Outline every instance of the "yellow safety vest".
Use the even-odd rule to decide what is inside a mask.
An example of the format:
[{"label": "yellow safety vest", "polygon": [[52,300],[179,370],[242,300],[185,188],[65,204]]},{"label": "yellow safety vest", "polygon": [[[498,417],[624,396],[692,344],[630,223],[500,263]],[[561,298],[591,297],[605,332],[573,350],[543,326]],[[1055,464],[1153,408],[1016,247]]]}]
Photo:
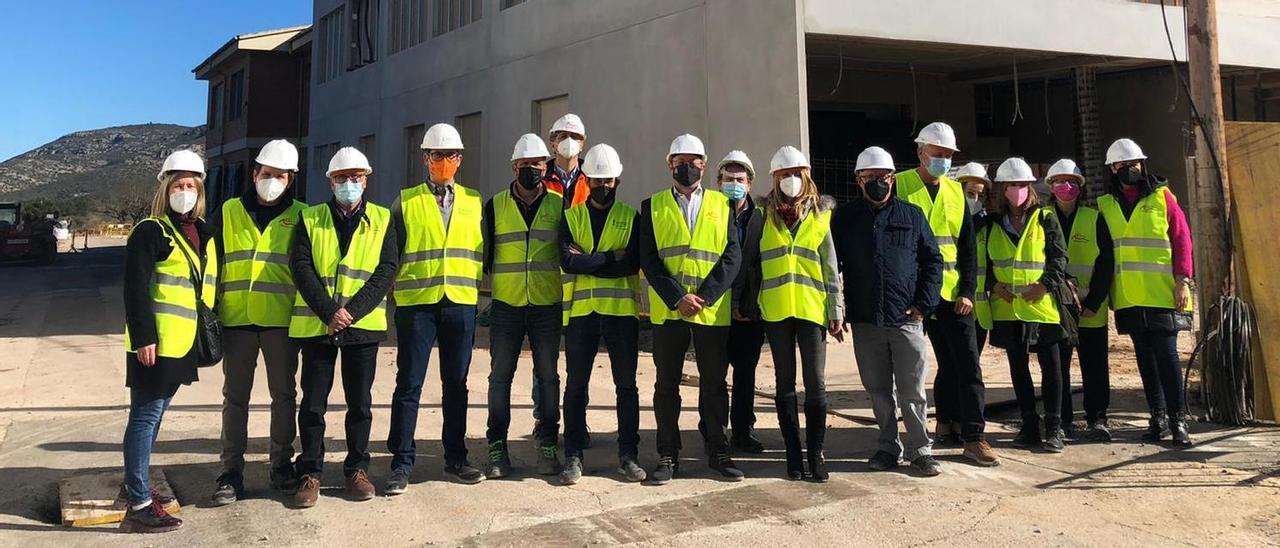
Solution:
[{"label": "yellow safety vest", "polygon": [[819,249],[829,233],[831,212],[809,212],[800,222],[795,233],[772,214],[764,224],[760,245],[761,274],[762,278],[758,300],[763,321],[774,322],[795,318],[805,320],[824,326],[828,323],[828,301],[837,281],[826,279]]},{"label": "yellow safety vest", "polygon": [[1027,302],[1022,296],[1027,287],[1038,281],[1044,273],[1046,258],[1046,235],[1040,220],[1048,213],[1046,208],[1038,208],[1028,218],[1022,234],[1017,243],[1012,242],[1005,230],[999,226],[986,226],[986,250],[997,281],[1011,285],[1011,290],[1015,295],[1014,301],[1010,303],[994,295],[989,299],[993,321],[1020,321],[1036,323],[1057,324],[1060,320],[1057,302],[1052,294],[1048,293],[1036,303]]},{"label": "yellow safety vest", "polygon": [[[191,260],[202,261],[186,239],[167,217],[149,217],[136,224],[133,230],[137,230],[143,223],[154,222],[161,225],[163,235],[171,246],[170,254],[158,263],[152,276],[149,292],[151,299],[157,334],[157,355],[166,358],[180,358],[186,356],[193,346],[197,330],[197,308]],[[201,299],[210,310],[215,306],[218,278],[218,261],[216,245],[211,237],[206,243],[203,273],[199,264],[194,265],[194,270],[201,278]],[[127,352],[134,353],[127,324],[125,330],[125,345]]]},{"label": "yellow safety vest", "polygon": [[224,256],[224,265],[222,273],[222,294],[219,304],[220,319],[225,326],[288,327],[296,293],[289,264],[289,256],[299,215],[306,205],[295,200],[261,231],[247,212],[241,199],[231,199],[222,205],[222,237]]},{"label": "yellow safety vest", "polygon": [[[1137,203],[1130,217],[1126,219],[1122,208],[1114,196],[1106,195],[1098,199],[1099,209],[1111,232],[1115,253],[1115,276],[1111,296],[1116,311],[1132,307],[1175,308],[1174,296],[1176,281],[1173,272],[1172,246],[1168,234],[1168,213],[1165,188],[1160,187]],[[1191,311],[1191,298],[1184,311]]]},{"label": "yellow safety vest", "polygon": [[[1078,206],[1068,238],[1067,245],[1068,263],[1067,272],[1077,280],[1077,289],[1081,302],[1087,297],[1097,258],[1100,253],[1097,240],[1097,222],[1099,215],[1098,210],[1088,207]],[[1108,320],[1109,298],[1104,300],[1092,318],[1080,317],[1079,327],[1091,328],[1106,327]]]},{"label": "yellow safety vest", "polygon": [[530,305],[538,306],[560,304],[562,290],[559,264],[558,231],[563,212],[562,197],[549,193],[544,195],[531,227],[526,224],[524,217],[509,189],[496,195],[492,200],[494,215],[494,258],[492,268],[493,298],[509,305],[519,307]]},{"label": "yellow safety vest", "polygon": [[481,226],[483,203],[477,191],[457,184],[453,185],[454,194],[450,223],[446,230],[441,211],[427,183],[423,183],[401,191],[401,205],[406,232],[403,253],[394,291],[397,306],[435,304],[446,298],[455,304],[474,305],[478,300],[478,288],[483,275],[483,238]]},{"label": "yellow safety vest", "polygon": [[943,276],[940,294],[943,300],[954,302],[959,297],[958,288],[960,274],[957,268],[957,243],[964,218],[969,215],[965,195],[961,184],[944,175],[938,178],[939,187],[936,199],[931,197],[928,189],[916,170],[909,170],[895,174],[895,189],[899,197],[921,208],[933,232],[943,260]]},{"label": "yellow safety vest", "polygon": [[[358,292],[371,277],[380,261],[383,243],[390,226],[390,213],[387,208],[365,202],[365,218],[360,221],[352,237],[346,254],[342,255],[337,230],[328,204],[320,204],[303,209],[301,217],[310,240],[313,264],[330,297],[342,307]],[[289,329],[289,336],[295,338],[307,338],[326,335],[328,326],[311,310],[300,294],[295,297]],[[376,309],[353,323],[351,327],[369,331],[383,331],[387,329],[386,299],[384,294]]]},{"label": "yellow safety vest", "polygon": [[[639,313],[639,274],[616,278],[607,278],[588,275],[566,274],[563,289],[563,323],[567,326],[570,318],[593,314],[638,317]],[[615,200],[609,212],[597,247],[590,218],[589,204],[585,203],[572,207],[565,211],[566,220],[575,244],[587,253],[601,253],[626,249],[630,241],[636,210],[627,204]]]},{"label": "yellow safety vest", "polygon": [[[692,234],[671,188],[655,193],[651,198],[651,216],[656,247],[668,272],[680,283],[687,293],[695,293],[720,258],[728,241],[728,220],[731,210],[727,199],[722,193],[703,190],[701,206]],[[650,323],[660,325],[669,320],[681,320],[706,326],[729,326],[731,317],[730,307],[721,305],[726,302],[730,292],[726,291],[715,303],[711,303],[692,317],[683,317],[678,310],[670,310],[654,289],[649,287]]]},{"label": "yellow safety vest", "polygon": [[976,275],[976,285],[974,304],[974,313],[977,324],[982,328],[989,331],[993,328],[990,303],[992,297],[987,290],[987,253],[988,227],[984,226],[978,230],[976,237],[977,270]]}]

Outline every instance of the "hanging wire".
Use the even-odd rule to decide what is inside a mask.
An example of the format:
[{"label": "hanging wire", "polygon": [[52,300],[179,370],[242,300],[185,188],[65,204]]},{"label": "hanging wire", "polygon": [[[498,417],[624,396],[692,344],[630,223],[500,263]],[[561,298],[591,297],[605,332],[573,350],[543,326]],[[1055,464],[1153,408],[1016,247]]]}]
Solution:
[{"label": "hanging wire", "polygon": [[913,123],[910,131],[909,136],[914,136],[916,133],[919,120],[919,108],[917,84],[916,79],[916,75],[914,67],[914,63],[909,63],[909,67],[911,76],[913,103]]},{"label": "hanging wire", "polygon": [[838,45],[839,65],[838,74],[833,89],[830,91],[829,96],[834,96],[841,86],[844,66],[843,48],[843,44],[841,41]]},{"label": "hanging wire", "polygon": [[1044,110],[1046,130],[1046,135],[1053,135],[1052,124],[1050,114],[1050,104],[1049,99],[1050,83],[1048,77],[1044,77]]},{"label": "hanging wire", "polygon": [[1019,79],[1018,75],[1016,59],[1015,57],[1013,64],[1013,86],[1015,103],[1014,110],[1010,125],[1015,125],[1018,119],[1025,119],[1025,118],[1021,110],[1020,101]]}]

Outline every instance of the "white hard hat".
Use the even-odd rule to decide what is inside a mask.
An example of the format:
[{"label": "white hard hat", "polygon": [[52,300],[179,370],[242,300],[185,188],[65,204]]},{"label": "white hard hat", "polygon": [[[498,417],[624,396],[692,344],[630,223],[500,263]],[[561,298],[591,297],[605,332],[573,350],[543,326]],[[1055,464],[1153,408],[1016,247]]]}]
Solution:
[{"label": "white hard hat", "polygon": [[1014,157],[1006,160],[998,167],[995,180],[1002,183],[1019,182],[1035,182],[1036,178],[1027,162],[1023,158]]},{"label": "white hard hat", "polygon": [[353,169],[360,169],[364,171],[366,175],[371,174],[373,170],[366,156],[360,151],[353,147],[343,147],[337,151],[330,161],[326,176],[332,176],[334,172]]},{"label": "white hard hat", "polygon": [[1110,165],[1123,161],[1136,160],[1145,160],[1147,157],[1137,143],[1128,138],[1120,138],[1113,142],[1107,150],[1105,164]]},{"label": "white hard hat", "polygon": [[878,146],[872,146],[863,150],[858,156],[855,168],[855,172],[869,169],[885,169],[892,170],[895,168],[893,159],[890,153],[884,149]]},{"label": "white hard hat", "polygon": [[204,162],[199,155],[192,151],[187,149],[181,149],[173,152],[166,157],[157,176],[157,180],[163,181],[166,173],[174,171],[185,171],[197,173],[202,179],[205,175],[205,167]]},{"label": "white hard hat", "polygon": [[543,141],[537,134],[529,133],[521,136],[516,142],[511,159],[512,162],[522,159],[546,159],[551,157]]},{"label": "white hard hat", "polygon": [[668,159],[678,154],[689,154],[701,156],[705,158],[706,155],[704,146],[701,140],[697,137],[690,134],[682,134],[673,140],[669,150]]},{"label": "white hard hat", "polygon": [[589,178],[602,179],[609,179],[619,177],[622,173],[623,167],[617,152],[611,145],[601,143],[590,148],[584,157],[581,172]]},{"label": "white hard hat", "polygon": [[297,171],[299,155],[297,148],[287,140],[277,139],[266,143],[261,149],[255,160],[257,164],[290,171]]},{"label": "white hard hat", "polygon": [[1049,168],[1045,176],[1045,182],[1047,183],[1052,179],[1057,176],[1065,175],[1075,177],[1081,184],[1085,180],[1081,170],[1073,160],[1069,159],[1060,159]]},{"label": "white hard hat", "polygon": [[464,148],[462,140],[456,128],[446,123],[439,123],[430,127],[425,134],[420,148],[424,150],[463,150]]},{"label": "white hard hat", "polygon": [[549,133],[554,133],[558,131],[562,131],[575,134],[585,138],[585,127],[579,116],[570,112],[561,117],[554,122]]},{"label": "white hard hat", "polygon": [[728,153],[720,162],[717,168],[717,173],[729,164],[740,164],[746,169],[749,178],[754,179],[755,175],[754,167],[750,159],[743,151],[737,150],[733,150]]},{"label": "white hard hat", "polygon": [[964,178],[976,178],[988,183],[990,183],[987,173],[987,168],[983,164],[976,162],[970,162],[957,169],[953,177],[958,180]]},{"label": "white hard hat", "polygon": [[958,152],[959,150],[956,145],[956,137],[953,128],[944,122],[933,122],[923,128],[914,142],[919,144],[934,145],[949,149]]},{"label": "white hard hat", "polygon": [[783,145],[773,156],[770,163],[770,172],[775,173],[780,170],[794,168],[811,168],[810,163],[803,153],[798,149],[789,145]]}]

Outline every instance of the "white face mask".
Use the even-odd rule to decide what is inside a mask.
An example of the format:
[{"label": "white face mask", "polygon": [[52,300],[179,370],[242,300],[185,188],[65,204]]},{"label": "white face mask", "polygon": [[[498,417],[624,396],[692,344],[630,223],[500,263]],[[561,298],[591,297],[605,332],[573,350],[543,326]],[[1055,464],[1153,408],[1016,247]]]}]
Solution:
[{"label": "white face mask", "polygon": [[581,142],[573,138],[566,138],[559,142],[556,148],[559,155],[563,158],[570,158],[575,156],[581,152],[582,146]]},{"label": "white face mask", "polygon": [[194,209],[197,203],[198,195],[195,191],[185,190],[180,191],[169,193],[169,204],[172,210],[181,215],[185,215]]},{"label": "white face mask", "polygon": [[255,185],[256,191],[261,199],[266,202],[273,202],[281,196],[286,188],[285,183],[279,178],[269,178],[258,180]]},{"label": "white face mask", "polygon": [[785,177],[779,181],[778,186],[779,190],[787,197],[794,198],[800,194],[804,183],[800,177],[793,175]]}]

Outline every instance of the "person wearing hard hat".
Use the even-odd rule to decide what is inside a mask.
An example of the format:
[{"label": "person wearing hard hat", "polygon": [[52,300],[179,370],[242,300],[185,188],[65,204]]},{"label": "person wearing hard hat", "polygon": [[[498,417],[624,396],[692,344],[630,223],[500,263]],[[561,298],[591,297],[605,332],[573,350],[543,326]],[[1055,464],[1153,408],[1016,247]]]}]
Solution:
[{"label": "person wearing hard hat", "polygon": [[722,193],[728,197],[733,208],[742,256],[742,265],[734,281],[731,296],[731,320],[728,350],[728,357],[732,373],[732,389],[729,420],[732,429],[731,444],[734,450],[750,454],[764,453],[765,445],[754,435],[756,371],[765,336],[758,303],[759,285],[759,243],[763,229],[764,213],[750,193],[755,174],[752,162],[744,152],[735,150],[728,153],[718,164],[717,182]]},{"label": "person wearing hard hat", "polygon": [[[810,174],[810,163],[802,152],[793,146],[782,146],[769,162],[773,188],[765,199],[763,228],[758,243],[759,282],[758,306],[773,357],[776,389],[775,406],[786,451],[787,475],[792,480],[809,479],[822,483],[829,479],[823,452],[826,431],[827,403],[825,389],[826,337],[828,333],[843,342],[843,301],[834,244],[830,231],[830,221],[834,200],[820,194]],[[807,474],[801,441],[796,388],[797,350],[800,356],[800,370],[804,385],[805,429],[809,465]]]},{"label": "person wearing hard hat", "polygon": [[547,170],[547,188],[549,192],[559,195],[563,198],[563,206],[567,208],[585,203],[589,197],[590,188],[586,181],[587,177],[581,170],[579,156],[585,148],[585,127],[579,115],[568,113],[556,120],[549,131],[548,138],[554,157]]},{"label": "person wearing hard hat", "polygon": [[[1005,160],[997,170],[991,215],[978,233],[979,266],[986,271],[985,281],[991,309],[990,344],[1006,351],[1022,422],[1014,442],[1022,447],[1059,453],[1064,450],[1061,410],[1061,346],[1068,344],[1072,334],[1061,316],[1059,296],[1066,281],[1067,247],[1058,218],[1052,207],[1042,207],[1032,185],[1037,179],[1026,161],[1017,157]],[[1041,373],[1041,393],[1043,401],[1044,429],[1042,433],[1034,385],[1029,367],[1029,353],[1036,352]]]},{"label": "person wearing hard hat", "polygon": [[[1079,304],[1077,353],[1079,357],[1084,396],[1083,401],[1087,428],[1081,436],[1097,441],[1111,441],[1107,415],[1109,403],[1108,325],[1109,295],[1114,276],[1114,258],[1113,243],[1106,223],[1096,209],[1079,204],[1084,197],[1085,178],[1073,159],[1061,159],[1050,167],[1044,179],[1051,190],[1055,211],[1066,234],[1068,263],[1067,273]],[[1067,438],[1075,437],[1072,424],[1074,416],[1070,382],[1071,346],[1064,343],[1061,347],[1062,381],[1062,421]]]},{"label": "person wearing hard hat", "polygon": [[339,353],[342,359],[341,376],[346,406],[345,428],[347,455],[342,466],[350,499],[361,501],[373,499],[376,490],[368,478],[370,429],[372,424],[371,391],[376,369],[379,343],[386,339],[387,323],[386,299],[399,262],[397,234],[391,230],[391,211],[364,198],[372,169],[365,155],[354,147],[343,147],[331,159],[326,173],[334,196],[330,201],[303,209],[296,229],[290,262],[297,291],[288,328],[289,336],[300,342],[302,358],[301,388],[303,393],[298,417],[301,450],[295,465],[301,481],[294,497],[294,504],[303,509],[317,504],[324,461],[325,417]]},{"label": "person wearing hard hat", "polygon": [[512,467],[507,439],[511,416],[511,385],[526,335],[532,352],[534,374],[541,385],[532,404],[539,409],[538,431],[534,433],[538,445],[537,472],[541,475],[555,475],[561,472],[558,450],[559,428],[559,387],[558,362],[561,326],[562,291],[557,233],[563,216],[562,197],[547,191],[544,179],[550,154],[541,138],[532,133],[521,136],[516,142],[511,159],[514,179],[507,189],[497,194],[484,205],[482,232],[485,249],[484,269],[491,277],[493,303],[489,328],[491,364],[488,391],[488,464],[484,473],[489,480],[509,476]]},{"label": "person wearing hard hat", "polygon": [[1110,293],[1117,331],[1131,337],[1151,415],[1144,440],[1154,442],[1170,437],[1176,447],[1191,447],[1183,396],[1183,375],[1176,345],[1177,331],[1190,329],[1193,264],[1192,239],[1184,213],[1165,180],[1148,172],[1145,154],[1134,141],[1123,137],[1112,144],[1105,155],[1110,175],[1109,193],[1098,198],[1098,208],[1114,239],[1116,273]]},{"label": "person wearing hard hat", "polygon": [[211,500],[215,506],[227,505],[242,497],[250,397],[260,352],[265,362],[266,379],[271,400],[270,433],[270,481],[275,488],[289,494],[298,486],[292,463],[297,414],[296,393],[299,347],[287,334],[296,292],[288,262],[299,214],[307,206],[286,194],[298,175],[298,150],[284,139],[269,141],[259,152],[253,172],[254,189],[224,203],[214,230],[223,250],[222,291],[218,312],[224,327],[224,339],[221,473]]},{"label": "person wearing hard hat", "polygon": [[[922,322],[939,303],[943,261],[927,220],[920,209],[893,195],[895,180],[893,157],[881,147],[871,146],[858,154],[854,180],[862,198],[843,205],[832,218],[832,229],[845,289],[846,319],[852,333],[856,364],[863,384],[868,393],[879,431],[876,453],[867,461],[873,470],[884,471],[896,468],[904,458],[917,472],[925,476],[937,476],[942,468],[933,457],[927,422],[927,345]],[[898,410],[905,428],[905,445],[898,428]]]},{"label": "person wearing hard hat", "polygon": [[123,290],[125,313],[126,384],[130,395],[130,409],[122,444],[124,465],[124,498],[129,505],[119,530],[131,533],[160,533],[178,529],[183,522],[165,511],[175,501],[150,487],[150,459],[163,416],[179,386],[198,381],[198,366],[212,364],[202,363],[196,348],[200,302],[211,310],[216,304],[219,259],[213,232],[202,219],[205,207],[205,162],[191,150],[177,150],[165,159],[157,176],[159,182],[151,202],[150,215],[132,228],[127,241]]},{"label": "person wearing hard hat", "polygon": [[667,160],[673,184],[642,202],[639,220],[639,263],[650,286],[649,306],[654,335],[653,359],[657,370],[654,399],[657,428],[658,463],[649,478],[656,486],[668,483],[678,474],[680,442],[679,416],[681,411],[680,385],[685,354],[692,339],[699,376],[699,415],[705,425],[704,447],[710,467],[732,482],[744,477],[729,455],[727,428],[729,405],[726,380],[728,364],[727,349],[731,318],[730,287],[740,267],[741,258],[736,227],[728,197],[718,192],[707,192],[701,184],[707,158],[701,139],[686,133],[672,140]]},{"label": "person wearing hard hat", "polygon": [[456,128],[442,122],[428,128],[421,145],[429,179],[404,189],[392,210],[402,260],[394,289],[397,342],[397,373],[387,445],[391,456],[391,472],[384,491],[391,496],[405,493],[416,459],[415,433],[422,389],[432,348],[439,345],[445,472],[462,483],[473,484],[486,479],[482,471],[469,463],[465,444],[468,395],[466,381],[472,357],[480,282],[483,276],[484,242],[482,227],[483,201],[480,192],[455,182],[455,176],[463,160],[464,145]]},{"label": "person wearing hard hat", "polygon": [[584,472],[583,452],[587,445],[586,415],[589,385],[601,339],[607,348],[616,397],[619,473],[627,482],[641,482],[648,476],[638,461],[639,429],[639,400],[637,382],[639,315],[638,237],[634,232],[637,214],[633,207],[617,199],[623,166],[616,150],[607,144],[596,144],[586,154],[581,168],[591,189],[587,204],[567,208],[559,229],[560,266],[565,272],[563,326],[567,373],[564,397],[564,433],[566,462],[559,481],[567,486],[577,483]]},{"label": "person wearing hard hat", "polygon": [[[956,170],[953,178],[961,184],[965,194],[968,210],[974,226],[981,226],[986,216],[985,206],[987,198],[987,192],[991,184],[988,178],[986,165],[976,162],[969,162]],[[989,317],[990,311],[986,293],[982,288],[984,284],[984,275],[983,271],[978,271],[974,303],[974,314],[976,321],[975,327],[977,348],[980,355],[986,345],[987,331],[983,326],[984,322],[989,325]]]},{"label": "person wearing hard hat", "polygon": [[984,435],[985,388],[979,359],[974,312],[977,272],[975,234],[963,187],[948,175],[953,155],[958,152],[954,130],[944,122],[934,122],[922,129],[916,139],[918,168],[895,174],[895,190],[898,197],[921,208],[928,220],[944,261],[941,301],[933,313],[923,321],[938,363],[934,384],[938,446],[964,444],[963,456],[980,466],[995,466],[999,461]]}]

